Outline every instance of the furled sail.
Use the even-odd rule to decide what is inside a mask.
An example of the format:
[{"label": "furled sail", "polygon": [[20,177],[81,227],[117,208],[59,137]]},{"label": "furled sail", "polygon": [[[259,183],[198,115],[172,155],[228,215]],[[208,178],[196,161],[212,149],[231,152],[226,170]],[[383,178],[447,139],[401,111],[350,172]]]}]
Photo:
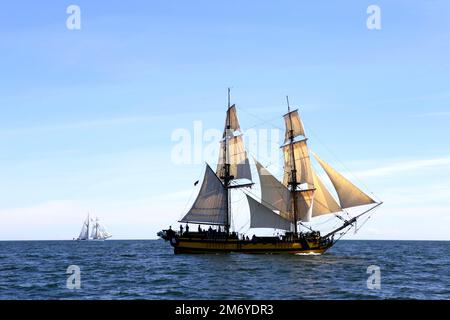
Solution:
[{"label": "furled sail", "polygon": [[233,104],[232,106],[228,108],[224,131],[223,136],[224,137],[228,135],[226,134],[233,136],[236,131],[240,131],[240,127],[238,119],[235,105]]},{"label": "furled sail", "polygon": [[221,182],[209,165],[207,165],[203,182],[198,195],[192,207],[189,211],[180,221],[181,222],[203,223],[208,224],[225,224],[227,220],[227,199],[226,190]]},{"label": "furled sail", "polygon": [[247,195],[247,199],[249,204],[250,214],[250,228],[272,228],[290,231],[291,229],[291,221],[285,219],[251,197]]},{"label": "furled sail", "polygon": [[279,181],[265,168],[256,160],[255,161],[259,177],[261,188],[261,197],[264,204],[273,207],[274,210],[278,210],[284,213],[291,211],[292,205],[291,194],[288,188]]},{"label": "furled sail", "polygon": [[314,170],[312,170],[313,174],[314,181],[314,185],[316,189],[314,195],[314,203],[312,213],[312,217],[318,216],[326,214],[339,212],[343,210],[341,208],[339,205],[323,183],[317,174]]},{"label": "furled sail", "polygon": [[321,159],[315,154],[313,155],[327,174],[336,190],[339,198],[341,207],[345,208],[376,203],[373,199],[363,192],[348,180]]},{"label": "furled sail", "polygon": [[298,113],[298,109],[293,111],[289,112],[285,115],[284,116],[286,132],[285,133],[285,143],[289,142],[292,135],[293,139],[294,138],[298,136],[305,136],[305,131],[301,120]]},{"label": "furled sail", "polygon": [[290,144],[283,146],[284,160],[284,173],[283,184],[287,186],[292,178],[291,172],[294,168],[293,161],[295,161],[295,167],[296,171],[297,183],[300,184],[307,183],[310,188],[314,185],[310,159],[308,148],[305,140],[301,140]]}]

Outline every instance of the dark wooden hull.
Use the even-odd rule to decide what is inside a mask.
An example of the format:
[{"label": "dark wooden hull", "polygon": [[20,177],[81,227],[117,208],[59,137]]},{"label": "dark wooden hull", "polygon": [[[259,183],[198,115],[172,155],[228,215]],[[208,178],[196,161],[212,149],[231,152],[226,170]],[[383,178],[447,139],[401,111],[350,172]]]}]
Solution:
[{"label": "dark wooden hull", "polygon": [[226,238],[212,239],[196,237],[182,236],[176,236],[168,239],[174,249],[174,253],[178,254],[185,253],[243,253],[266,254],[322,254],[333,245],[333,241],[327,241],[323,238],[313,239],[304,239],[288,240],[272,239],[242,240]]}]

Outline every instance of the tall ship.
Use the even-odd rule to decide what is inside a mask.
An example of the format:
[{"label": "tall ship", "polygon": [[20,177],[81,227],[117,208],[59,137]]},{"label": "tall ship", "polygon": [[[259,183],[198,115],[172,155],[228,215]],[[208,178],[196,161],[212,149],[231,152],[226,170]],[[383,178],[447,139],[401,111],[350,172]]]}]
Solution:
[{"label": "tall ship", "polygon": [[79,237],[75,240],[105,240],[111,237],[112,235],[107,232],[105,227],[104,226],[100,224],[98,217],[94,219],[90,218],[89,213],[88,215],[84,222],[83,223],[81,231]]},{"label": "tall ship", "polygon": [[[283,117],[285,126],[284,143],[280,146],[284,160],[282,181],[277,178],[264,166],[254,158],[259,183],[260,197],[255,196],[250,190],[256,185],[252,180],[250,162],[244,144],[235,104],[230,105],[230,94],[228,90],[228,105],[224,130],[220,145],[219,161],[215,171],[207,164],[199,193],[190,210],[178,222],[187,226],[180,225],[180,230],[166,229],[158,232],[158,236],[170,243],[176,253],[228,253],[232,252],[259,253],[322,254],[330,248],[364,216],[368,215],[381,204],[365,193],[309,149],[305,130],[297,109],[291,110],[287,96],[287,112]],[[231,195],[237,189],[245,194],[250,214],[250,229],[267,228],[278,231],[275,236],[249,236],[230,229],[230,224],[233,212]],[[332,215],[340,224],[322,236],[321,231],[312,228],[309,223],[324,215]],[[337,194],[337,200],[332,194],[312,166],[310,154],[316,160],[328,177]],[[188,230],[191,224],[198,225],[197,231]],[[361,209],[355,215],[354,208]],[[346,210],[352,208],[352,215]]]}]

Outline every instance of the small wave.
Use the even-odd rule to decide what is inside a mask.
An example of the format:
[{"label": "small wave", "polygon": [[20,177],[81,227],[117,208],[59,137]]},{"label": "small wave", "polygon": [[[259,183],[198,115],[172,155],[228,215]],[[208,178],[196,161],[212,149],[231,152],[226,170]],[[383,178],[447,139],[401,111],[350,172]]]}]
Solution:
[{"label": "small wave", "polygon": [[308,253],[295,253],[295,255],[304,256],[321,256],[322,254],[323,253],[310,252]]}]

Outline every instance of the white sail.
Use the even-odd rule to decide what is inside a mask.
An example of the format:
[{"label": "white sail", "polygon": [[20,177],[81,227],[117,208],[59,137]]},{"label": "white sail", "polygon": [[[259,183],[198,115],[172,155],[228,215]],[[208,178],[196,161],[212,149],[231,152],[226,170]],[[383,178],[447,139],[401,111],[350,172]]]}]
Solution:
[{"label": "white sail", "polygon": [[292,143],[294,144],[283,145],[284,161],[284,173],[283,184],[288,186],[291,181],[292,177],[291,172],[294,168],[294,160],[295,162],[296,176],[298,184],[302,184],[307,183],[309,188],[314,185],[310,159],[307,145],[306,140],[303,140]]},{"label": "white sail", "polygon": [[316,172],[312,169],[314,180],[314,185],[316,189],[314,195],[314,200],[312,213],[312,217],[314,217],[326,214],[334,213],[342,211],[342,209],[331,194],[318,176]]},{"label": "white sail", "polygon": [[80,240],[88,240],[89,238],[89,215],[86,220],[83,223],[82,228],[80,232],[80,234],[78,238]]},{"label": "white sail", "polygon": [[97,227],[95,223],[94,223],[92,227],[90,238],[93,239],[97,239]]},{"label": "white sail", "polygon": [[290,231],[291,229],[291,221],[285,219],[251,197],[247,195],[247,199],[249,204],[250,214],[250,228],[272,228]]},{"label": "white sail", "polygon": [[[218,177],[224,177],[224,164],[226,163],[230,164],[230,175],[234,176],[234,179],[245,179],[252,180],[251,171],[249,161],[245,149],[243,141],[242,136],[237,136],[233,137],[227,137],[221,141],[219,161],[218,163],[216,172]],[[227,143],[226,149],[227,153],[225,155],[225,151],[224,144]]]},{"label": "white sail", "polygon": [[284,115],[285,125],[286,130],[285,135],[285,143],[289,142],[292,134],[293,139],[294,138],[298,136],[305,136],[305,131],[301,120],[298,113],[298,110],[294,110]]},{"label": "white sail", "polygon": [[104,240],[112,236],[106,231],[106,230],[104,226],[100,224],[98,217],[94,220],[93,218],[93,224],[92,228],[91,237],[93,240]]},{"label": "white sail", "polygon": [[222,183],[210,167],[211,166],[207,165],[202,185],[199,193],[192,207],[189,211],[180,221],[181,222],[203,223],[208,224],[225,224],[227,220],[227,192]]},{"label": "white sail", "polygon": [[107,232],[104,226],[100,225],[99,228],[100,233],[99,234],[101,239],[107,239],[113,236]]},{"label": "white sail", "polygon": [[315,190],[313,189],[309,189],[307,190],[297,191],[295,195],[296,195],[297,215],[297,221],[306,222],[310,222],[312,216],[312,212],[314,197]]},{"label": "white sail", "polygon": [[235,105],[228,108],[223,135],[223,139],[220,144],[220,150],[219,159],[216,171],[217,176],[220,178],[225,175],[225,163],[230,165],[229,171],[230,175],[234,177],[234,179],[246,179],[251,180],[251,171],[250,166],[243,142],[242,136],[239,132],[240,128]]},{"label": "white sail", "polygon": [[284,213],[291,211],[292,205],[291,194],[288,188],[284,185],[265,168],[255,159],[255,161],[259,177],[261,189],[261,196],[262,200],[265,205],[273,207],[274,210],[278,210]]},{"label": "white sail", "polygon": [[106,239],[112,236],[106,231],[105,227],[99,224],[98,229],[97,235],[98,239]]},{"label": "white sail", "polygon": [[240,127],[238,119],[235,105],[233,104],[232,106],[228,108],[224,131],[223,136],[224,137],[228,135],[229,135],[233,136],[236,131],[240,131]]},{"label": "white sail", "polygon": [[363,192],[352,183],[321,159],[315,154],[313,155],[327,174],[337,192],[341,207],[345,209],[346,208],[376,203],[373,199]]}]

